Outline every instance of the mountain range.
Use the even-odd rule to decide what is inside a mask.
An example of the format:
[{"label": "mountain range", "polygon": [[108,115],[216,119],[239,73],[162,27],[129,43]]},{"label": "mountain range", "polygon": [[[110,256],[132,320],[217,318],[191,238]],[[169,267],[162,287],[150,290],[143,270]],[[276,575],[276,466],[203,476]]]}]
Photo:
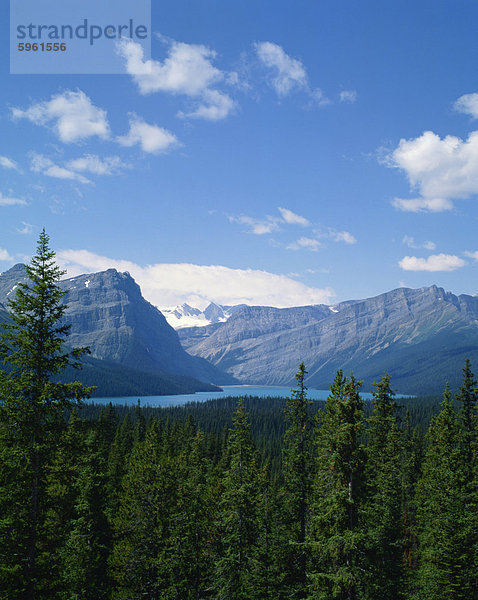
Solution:
[{"label": "mountain range", "polygon": [[[465,358],[469,357],[478,372],[478,297],[466,295],[457,296],[436,286],[417,289],[399,288],[372,298],[342,302],[333,306],[319,305],[284,308],[257,306],[223,306],[211,303],[204,311],[185,305],[164,311],[170,323],[159,310],[144,299],[138,286],[129,274],[110,269],[103,272],[79,276],[61,281],[60,286],[65,292],[64,300],[68,307],[64,318],[72,330],[67,342],[73,346],[89,346],[92,353],[81,376],[89,385],[101,380],[113,395],[176,393],[213,389],[210,384],[246,383],[251,384],[292,386],[299,363],[303,360],[308,371],[307,386],[327,390],[338,368],[363,380],[365,391],[386,372],[390,373],[394,387],[402,393],[437,393],[442,391],[447,379],[453,387],[458,385]],[[25,265],[16,265],[0,276],[0,322],[8,320],[7,299],[14,294],[17,283],[26,280]]]},{"label": "mountain range", "polygon": [[478,366],[478,297],[466,295],[457,296],[436,286],[417,289],[400,288],[372,298],[342,302],[332,307],[323,305],[279,309],[268,307],[244,307],[238,310],[224,323],[198,328],[186,328],[179,330],[179,336],[184,348],[192,354],[202,357],[231,374],[240,381],[266,385],[292,385],[298,365],[303,360],[308,371],[307,385],[321,389],[328,389],[337,369],[341,368],[347,373],[351,372],[364,381],[364,389],[370,389],[371,384],[386,372],[391,373],[393,385],[402,393],[436,393],[442,391],[447,379],[451,385],[458,385],[466,356]]}]

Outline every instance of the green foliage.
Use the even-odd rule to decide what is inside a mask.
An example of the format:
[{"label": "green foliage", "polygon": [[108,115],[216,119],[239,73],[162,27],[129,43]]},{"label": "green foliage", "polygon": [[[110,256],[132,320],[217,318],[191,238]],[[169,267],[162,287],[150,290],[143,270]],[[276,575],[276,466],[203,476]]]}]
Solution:
[{"label": "green foliage", "polygon": [[417,581],[417,597],[429,600],[463,599],[472,597],[466,581],[465,549],[466,535],[465,515],[466,497],[464,488],[465,476],[465,456],[461,443],[462,433],[458,418],[453,408],[448,386],[445,391],[441,411],[432,421],[427,434],[428,445],[423,466],[423,474],[418,485],[418,505],[420,560]]},{"label": "green foliage", "polygon": [[284,545],[283,568],[285,572],[285,584],[290,598],[304,598],[307,580],[307,564],[308,550],[305,543],[310,511],[312,466],[311,419],[304,380],[307,373],[302,362],[296,375],[297,384],[296,389],[292,389],[290,397],[286,401],[286,419],[288,427],[284,437],[283,462],[283,520],[284,527],[283,534],[288,542]]},{"label": "green foliage", "polygon": [[66,308],[61,302],[62,292],[56,285],[62,273],[55,263],[54,253],[48,246],[49,239],[44,230],[40,235],[36,254],[27,268],[28,282],[19,285],[14,299],[9,301],[11,322],[2,324],[3,331],[0,335],[0,359],[9,370],[0,370],[0,453],[2,457],[0,504],[0,576],[10,598],[36,598],[45,574],[38,570],[37,557],[42,541],[39,537],[40,526],[44,516],[45,471],[62,426],[63,409],[89,396],[91,390],[78,383],[58,383],[51,379],[69,365],[78,365],[78,360],[88,349],[79,349],[63,352],[63,345],[69,329],[60,322]]},{"label": "green foliage", "polygon": [[402,532],[401,479],[402,436],[398,428],[396,413],[396,404],[393,398],[394,394],[390,386],[390,376],[386,375],[379,382],[374,384],[372,404],[373,412],[368,421],[368,442],[366,452],[366,463],[365,476],[366,496],[361,516],[366,534],[366,567],[368,575],[365,581],[366,597],[370,599],[385,600],[398,597],[402,579],[402,551],[401,536]]},{"label": "green foliage", "polygon": [[362,561],[364,538],[359,522],[359,513],[364,495],[363,482],[364,452],[360,440],[362,425],[362,401],[359,395],[360,384],[352,375],[347,379],[339,369],[332,385],[325,409],[319,417],[316,434],[317,448],[317,470],[315,478],[315,495],[313,505],[313,528],[311,539],[313,556],[308,599],[313,600],[326,600],[348,598],[356,598],[362,577]]},{"label": "green foliage", "polygon": [[253,575],[257,570],[257,537],[259,490],[259,479],[255,453],[250,435],[250,427],[242,399],[234,416],[233,427],[227,444],[228,464],[222,480],[222,493],[220,498],[217,525],[220,541],[219,557],[216,563],[216,570],[214,586],[219,600],[248,600],[256,597],[257,587]]}]

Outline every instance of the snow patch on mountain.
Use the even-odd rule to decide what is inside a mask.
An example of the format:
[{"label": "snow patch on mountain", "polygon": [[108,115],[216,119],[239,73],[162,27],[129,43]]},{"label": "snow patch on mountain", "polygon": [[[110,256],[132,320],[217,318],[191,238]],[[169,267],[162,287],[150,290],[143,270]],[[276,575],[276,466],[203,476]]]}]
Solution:
[{"label": "snow patch on mountain", "polygon": [[225,306],[210,302],[207,307],[203,310],[191,306],[186,303],[174,307],[164,308],[160,309],[162,313],[170,325],[175,329],[180,329],[188,327],[204,327],[211,324],[224,322],[228,320],[233,313],[244,305],[229,306]]}]

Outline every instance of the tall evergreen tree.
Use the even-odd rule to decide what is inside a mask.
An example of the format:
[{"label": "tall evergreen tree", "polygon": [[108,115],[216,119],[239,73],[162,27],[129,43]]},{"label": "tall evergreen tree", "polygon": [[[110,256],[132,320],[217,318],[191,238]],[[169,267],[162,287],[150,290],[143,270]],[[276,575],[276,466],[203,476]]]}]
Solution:
[{"label": "tall evergreen tree", "polygon": [[120,600],[130,600],[146,598],[150,600],[158,600],[168,598],[164,592],[170,588],[171,579],[174,575],[173,563],[168,554],[170,547],[170,529],[172,525],[172,517],[176,504],[176,475],[177,465],[171,457],[162,453],[157,423],[153,421],[146,434],[145,440],[137,444],[132,452],[119,496],[118,508],[114,515],[115,544],[110,559],[110,572],[115,584],[113,598]]},{"label": "tall evergreen tree", "polygon": [[406,590],[413,585],[414,576],[418,565],[418,555],[416,491],[416,486],[421,474],[421,468],[423,460],[424,448],[423,431],[418,427],[412,427],[410,411],[407,411],[404,425],[402,453],[401,475],[402,479],[401,494],[403,529],[403,544],[402,561],[404,572],[403,585]]},{"label": "tall evergreen tree", "polygon": [[465,475],[465,492],[466,496],[464,512],[464,522],[466,533],[466,554],[465,567],[470,588],[474,597],[478,597],[478,413],[478,384],[471,370],[471,364],[468,358],[464,366],[462,383],[456,398],[461,404],[461,409],[459,414],[462,432],[462,444],[465,463],[464,467]]},{"label": "tall evergreen tree", "polygon": [[72,484],[75,494],[74,512],[68,523],[68,528],[63,545],[59,550],[63,591],[59,596],[64,600],[105,600],[110,597],[107,570],[108,545],[110,538],[109,529],[105,513],[104,480],[104,467],[100,449],[98,449],[98,434],[92,429],[84,440],[84,451],[78,462],[78,473]]},{"label": "tall evergreen tree", "polygon": [[307,372],[302,362],[296,375],[296,387],[286,401],[286,418],[288,425],[284,438],[283,465],[284,490],[283,503],[284,515],[283,515],[285,542],[285,552],[282,558],[285,575],[285,584],[289,598],[304,598],[306,594],[307,574],[307,548],[305,544],[309,515],[310,506],[312,458],[311,437],[311,421],[309,413],[309,402],[306,395],[305,378]]},{"label": "tall evergreen tree", "polygon": [[385,375],[374,387],[372,403],[373,411],[368,421],[368,436],[366,470],[365,469],[366,497],[365,504],[362,510],[362,517],[366,533],[366,552],[368,577],[366,583],[366,597],[372,600],[391,600],[399,597],[402,574],[402,526],[401,503],[401,437],[397,426],[396,405],[390,383],[390,375]]},{"label": "tall evergreen tree", "polygon": [[220,538],[220,554],[217,561],[214,586],[218,600],[251,600],[256,598],[257,585],[252,575],[256,570],[257,546],[258,477],[258,473],[254,448],[250,434],[250,424],[241,398],[234,416],[232,431],[228,439],[229,464],[224,474],[222,485],[223,489],[219,505],[218,525],[218,534]]},{"label": "tall evergreen tree", "polygon": [[425,600],[468,600],[474,597],[467,575],[468,571],[466,561],[468,550],[466,530],[466,507],[467,503],[465,482],[466,466],[465,453],[462,444],[463,438],[459,420],[452,406],[451,395],[447,385],[440,413],[433,418],[427,433],[428,446],[423,465],[423,473],[418,485],[419,567],[417,577],[417,598]]},{"label": "tall evergreen tree", "polygon": [[[8,301],[12,323],[2,325],[4,330],[0,337],[0,358],[8,367],[8,371],[0,371],[0,397],[3,401],[0,410],[1,429],[2,478],[17,480],[0,498],[0,566],[8,586],[12,585],[11,598],[25,597],[31,600],[36,598],[38,534],[44,491],[44,468],[51,455],[53,439],[65,408],[89,395],[90,390],[77,382],[65,384],[51,380],[69,365],[77,366],[79,357],[88,350],[80,348],[65,353],[63,345],[70,328],[61,322],[66,307],[61,301],[63,293],[56,284],[63,273],[54,262],[55,253],[49,248],[49,238],[43,230],[39,238],[36,254],[27,268],[28,282],[18,284],[15,299]],[[22,466],[17,470],[20,455]],[[8,531],[14,521],[15,525],[12,531]],[[17,486],[21,478],[21,491]],[[10,491],[15,496],[7,498]]]},{"label": "tall evergreen tree", "polygon": [[358,518],[363,496],[363,482],[364,454],[360,439],[362,424],[362,401],[359,394],[360,384],[352,375],[347,379],[340,369],[336,374],[324,411],[319,417],[317,432],[317,471],[315,477],[315,496],[313,504],[313,529],[311,539],[313,556],[308,599],[313,600],[356,600],[358,592],[362,578],[363,533],[360,529]]}]

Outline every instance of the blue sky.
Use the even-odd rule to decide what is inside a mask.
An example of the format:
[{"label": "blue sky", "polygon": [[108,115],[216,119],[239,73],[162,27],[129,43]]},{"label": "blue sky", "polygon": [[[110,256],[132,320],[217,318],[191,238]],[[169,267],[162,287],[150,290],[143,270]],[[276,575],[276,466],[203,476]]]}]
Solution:
[{"label": "blue sky", "polygon": [[419,287],[435,284],[457,293],[478,294],[478,6],[472,1],[283,1],[273,2],[173,1],[153,2],[151,63],[146,63],[135,40],[125,40],[117,49],[125,67],[122,75],[9,75],[8,10],[1,4],[0,113],[0,272],[32,255],[39,231],[45,226],[60,261],[71,275],[113,267],[130,271],[154,305],[167,306],[186,301],[201,306],[209,299],[229,305],[240,302],[281,306],[338,301],[375,295],[400,286]]}]

